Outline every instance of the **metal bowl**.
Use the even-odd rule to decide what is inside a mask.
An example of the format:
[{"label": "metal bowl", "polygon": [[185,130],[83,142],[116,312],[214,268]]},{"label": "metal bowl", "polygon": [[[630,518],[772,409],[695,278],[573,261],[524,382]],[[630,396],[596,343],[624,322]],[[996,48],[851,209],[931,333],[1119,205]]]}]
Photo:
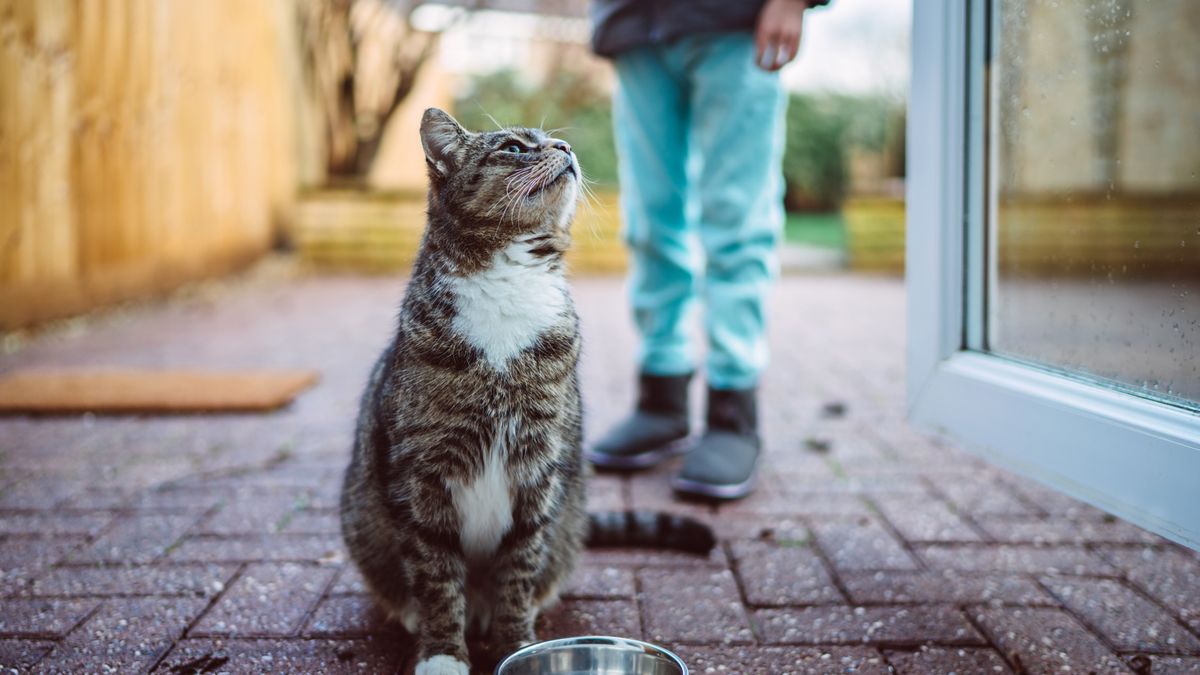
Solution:
[{"label": "metal bowl", "polygon": [[505,658],[496,668],[495,675],[688,675],[688,669],[676,655],[660,647],[633,639],[601,636],[585,636],[560,639],[537,643],[526,647]]}]

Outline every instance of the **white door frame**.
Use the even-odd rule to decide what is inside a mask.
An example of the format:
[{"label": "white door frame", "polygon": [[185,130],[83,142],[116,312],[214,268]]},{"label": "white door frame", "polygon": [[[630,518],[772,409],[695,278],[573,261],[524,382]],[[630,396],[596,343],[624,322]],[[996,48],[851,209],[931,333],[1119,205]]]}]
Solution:
[{"label": "white door frame", "polygon": [[982,143],[986,126],[981,104],[986,0],[915,0],[913,18],[913,69],[907,132],[908,162],[906,268],[908,299],[907,383],[909,418],[916,426],[953,436],[984,457],[1192,548],[1200,549],[1200,415],[1181,408],[1097,385],[976,350],[983,334],[984,219]]}]

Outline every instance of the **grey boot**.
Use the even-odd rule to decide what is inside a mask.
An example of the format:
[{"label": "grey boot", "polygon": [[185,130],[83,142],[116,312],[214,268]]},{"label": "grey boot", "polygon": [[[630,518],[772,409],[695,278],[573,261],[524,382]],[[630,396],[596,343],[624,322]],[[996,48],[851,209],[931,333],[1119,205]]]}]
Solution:
[{"label": "grey boot", "polygon": [[671,456],[686,451],[686,442],[689,432],[688,407],[688,385],[692,375],[660,376],[641,374],[639,378],[639,397],[635,411],[615,426],[587,452],[587,458],[599,467],[614,469],[638,469],[652,466]]},{"label": "grey boot", "polygon": [[680,473],[672,480],[672,488],[685,495],[713,499],[739,499],[748,495],[754,487],[756,470],[761,444],[757,429],[756,389],[734,390],[718,390],[710,388],[708,394],[707,430],[693,449],[689,451]]}]

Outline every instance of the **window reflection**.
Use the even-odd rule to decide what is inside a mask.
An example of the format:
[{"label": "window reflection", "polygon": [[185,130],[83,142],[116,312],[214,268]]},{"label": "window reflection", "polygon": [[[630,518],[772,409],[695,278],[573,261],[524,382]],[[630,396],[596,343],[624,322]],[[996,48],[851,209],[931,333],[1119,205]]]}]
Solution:
[{"label": "window reflection", "polygon": [[1200,163],[1200,3],[1193,0],[997,0],[992,8],[993,48],[989,131],[991,152],[990,231],[992,278],[989,295],[989,350],[1109,381],[1155,396],[1196,404],[1200,399]]}]

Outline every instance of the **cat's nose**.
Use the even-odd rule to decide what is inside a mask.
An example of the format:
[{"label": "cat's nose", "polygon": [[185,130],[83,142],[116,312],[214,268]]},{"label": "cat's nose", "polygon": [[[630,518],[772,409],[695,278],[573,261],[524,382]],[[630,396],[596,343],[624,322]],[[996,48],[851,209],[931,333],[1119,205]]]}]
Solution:
[{"label": "cat's nose", "polygon": [[571,146],[564,141],[559,140],[555,140],[551,142],[551,147],[562,151],[570,155],[572,151]]}]

